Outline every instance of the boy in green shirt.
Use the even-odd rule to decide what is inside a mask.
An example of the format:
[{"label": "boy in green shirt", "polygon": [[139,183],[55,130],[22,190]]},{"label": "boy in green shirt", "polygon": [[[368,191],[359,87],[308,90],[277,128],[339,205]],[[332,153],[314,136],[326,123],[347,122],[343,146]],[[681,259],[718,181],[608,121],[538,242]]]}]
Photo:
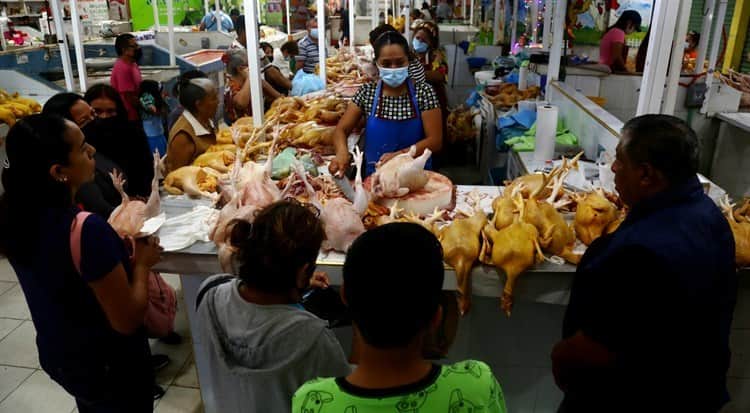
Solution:
[{"label": "boy in green shirt", "polygon": [[502,391],[490,368],[483,362],[469,360],[442,367],[423,359],[422,352],[426,335],[438,326],[442,315],[440,299],[444,275],[441,245],[434,235],[419,225],[404,223],[392,223],[370,230],[357,239],[349,249],[343,271],[342,297],[349,308],[353,320],[359,353],[357,368],[347,377],[318,379],[307,382],[294,394],[291,413],[432,413],[436,412],[457,413],[468,412],[507,413]]}]

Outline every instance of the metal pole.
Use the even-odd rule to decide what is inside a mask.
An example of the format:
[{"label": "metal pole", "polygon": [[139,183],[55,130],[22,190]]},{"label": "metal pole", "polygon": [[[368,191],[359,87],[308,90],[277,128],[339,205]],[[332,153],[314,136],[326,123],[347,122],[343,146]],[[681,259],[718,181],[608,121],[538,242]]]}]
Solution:
[{"label": "metal pole", "polygon": [[411,20],[410,13],[410,7],[406,6],[404,10],[405,18],[405,19],[404,35],[408,42],[409,41],[411,37],[410,26],[411,23],[410,18]]},{"label": "metal pole", "polygon": [[74,82],[72,66],[69,51],[69,47],[64,27],[61,9],[59,0],[50,0],[50,6],[53,18],[53,22],[55,26],[58,47],[60,51],[65,81],[66,89],[71,93],[74,89]]},{"label": "metal pole", "polygon": [[286,0],[286,14],[287,28],[287,32],[288,36],[291,36],[291,23],[290,16],[291,18],[290,9],[290,0]]},{"label": "metal pole", "polygon": [[701,37],[699,42],[694,74],[698,74],[703,72],[707,49],[708,49],[709,34],[711,30],[716,3],[716,0],[707,0],[703,8],[703,18],[701,32]]},{"label": "metal pole", "polygon": [[552,29],[551,25],[552,15],[552,0],[544,0],[545,7],[544,10],[544,22],[542,42],[543,44],[543,50],[549,50]]},{"label": "metal pole", "polygon": [[219,32],[223,32],[222,18],[221,13],[221,9],[220,0],[215,0],[215,9],[214,13],[217,20],[217,29]]},{"label": "metal pole", "polygon": [[661,112],[662,102],[669,58],[669,52],[672,48],[672,43],[678,14],[669,8],[669,0],[655,0],[651,28],[651,36],[648,47],[645,65],[641,84],[636,115],[657,114]]},{"label": "metal pole", "polygon": [[466,0],[461,0],[462,4],[461,5],[461,14],[462,12],[461,18],[464,19],[465,19],[466,15]]},{"label": "metal pole", "polygon": [[174,39],[174,15],[173,0],[167,0],[168,28],[168,38],[169,54],[169,58],[170,66],[176,66],[175,44]]},{"label": "metal pole", "polygon": [[325,20],[325,0],[317,0],[317,15],[318,31],[319,75],[324,85],[327,85],[326,66],[326,40],[325,35],[326,31]]},{"label": "metal pole", "polygon": [[258,55],[259,43],[259,38],[256,14],[256,4],[255,0],[244,0],[247,44],[248,64],[248,73],[250,84],[250,100],[253,116],[253,122],[254,126],[258,127],[262,125],[264,116],[263,95],[261,85],[261,78]]},{"label": "metal pole", "polygon": [[676,104],[676,96],[678,90],[684,52],[684,46],[679,40],[685,38],[688,26],[692,4],[692,0],[684,0],[680,2],[678,20],[675,29],[675,40],[673,44],[669,69],[669,76],[667,82],[667,87],[662,112],[673,116]]},{"label": "metal pole", "polygon": [[493,43],[497,45],[501,40],[501,32],[500,27],[501,23],[501,4],[503,0],[495,0],[494,6],[493,27]]},{"label": "metal pole", "polygon": [[352,53],[354,53],[355,47],[355,19],[354,0],[348,0],[349,16],[349,37],[350,49]]},{"label": "metal pole", "polygon": [[554,11],[553,30],[552,44],[551,48],[547,73],[547,88],[549,88],[552,82],[558,80],[559,78],[560,61],[562,56],[563,40],[563,36],[565,29],[565,17],[567,6],[566,0],[557,0]]},{"label": "metal pole", "polygon": [[474,25],[475,11],[475,7],[474,0],[471,0],[470,15],[470,20],[469,25],[472,26]]},{"label": "metal pole", "polygon": [[151,0],[154,22],[154,27],[155,31],[159,32],[161,30],[160,26],[159,15],[158,4],[158,0]]},{"label": "metal pole", "polygon": [[511,41],[510,45],[511,49],[511,54],[516,43],[516,38],[518,11],[518,0],[513,0],[512,3],[513,11],[512,9],[511,30]]},{"label": "metal pole", "polygon": [[79,89],[83,94],[87,89],[87,77],[85,59],[81,35],[81,23],[79,14],[77,8],[77,0],[70,0],[71,22],[73,34],[73,39],[76,56],[76,60],[79,78]]},{"label": "metal pole", "polygon": [[373,1],[371,2],[372,10],[372,15],[371,28],[374,29],[379,25],[379,18],[378,5],[379,1]]},{"label": "metal pole", "polygon": [[538,29],[537,25],[538,19],[538,5],[537,0],[531,0],[531,7],[529,8],[530,18],[531,32],[531,36],[530,43],[539,43],[537,38],[538,34]]},{"label": "metal pole", "polygon": [[712,42],[710,51],[708,67],[706,79],[706,91],[702,108],[701,109],[701,113],[707,113],[707,105],[710,99],[711,91],[711,87],[714,80],[714,74],[721,42],[723,24],[726,12],[728,0],[720,0],[716,16],[716,24],[715,24],[712,36]]},{"label": "metal pole", "polygon": [[209,13],[209,0],[204,0],[204,3],[205,15],[208,15]]}]

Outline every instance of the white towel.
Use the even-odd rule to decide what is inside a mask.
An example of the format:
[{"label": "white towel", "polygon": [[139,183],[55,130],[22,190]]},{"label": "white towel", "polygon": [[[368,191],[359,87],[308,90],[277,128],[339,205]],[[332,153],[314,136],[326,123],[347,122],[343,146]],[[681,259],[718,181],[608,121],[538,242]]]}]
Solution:
[{"label": "white towel", "polygon": [[218,217],[219,211],[213,208],[206,206],[201,205],[194,207],[192,211],[184,214],[167,219],[159,230],[160,245],[166,251],[177,251],[186,248],[199,241],[205,242],[209,242],[209,234],[212,227]]}]

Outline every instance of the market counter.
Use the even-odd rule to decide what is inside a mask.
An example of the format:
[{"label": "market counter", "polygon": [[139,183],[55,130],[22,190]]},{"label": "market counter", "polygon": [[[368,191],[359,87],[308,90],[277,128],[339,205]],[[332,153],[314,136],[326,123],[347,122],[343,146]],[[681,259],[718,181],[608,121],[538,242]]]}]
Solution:
[{"label": "market counter", "polygon": [[726,190],[732,199],[739,200],[746,196],[750,196],[750,176],[747,172],[750,168],[750,113],[744,112],[737,113],[717,113],[716,118],[720,120],[717,133],[710,173],[711,179]]}]

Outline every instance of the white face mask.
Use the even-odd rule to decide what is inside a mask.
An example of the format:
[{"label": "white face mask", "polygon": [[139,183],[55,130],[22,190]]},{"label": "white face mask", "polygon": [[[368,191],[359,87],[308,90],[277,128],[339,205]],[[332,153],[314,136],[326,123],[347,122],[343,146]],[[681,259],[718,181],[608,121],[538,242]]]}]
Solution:
[{"label": "white face mask", "polygon": [[684,49],[689,49],[690,47],[690,43],[688,42],[684,42]]}]

